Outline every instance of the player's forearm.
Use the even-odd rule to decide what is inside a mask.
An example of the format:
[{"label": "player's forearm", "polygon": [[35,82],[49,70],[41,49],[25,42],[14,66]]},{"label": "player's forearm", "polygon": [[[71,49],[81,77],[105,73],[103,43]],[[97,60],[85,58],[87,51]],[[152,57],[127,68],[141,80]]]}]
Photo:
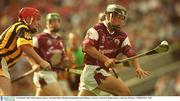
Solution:
[{"label": "player's forearm", "polygon": [[87,54],[96,59],[104,63],[108,58],[108,57],[102,54],[98,51],[97,50],[95,47],[86,47],[85,50]]},{"label": "player's forearm", "polygon": [[26,55],[26,58],[31,65],[32,66],[36,64],[37,64],[34,60]]},{"label": "player's forearm", "polygon": [[139,60],[137,59],[136,59],[132,60],[131,64],[132,62],[132,67],[136,69],[141,68],[140,65]]},{"label": "player's forearm", "polygon": [[[33,46],[27,45],[24,45],[20,46],[21,49],[26,55],[34,60],[34,62],[39,63],[37,64],[41,63],[42,59],[35,51],[32,47]],[[32,62],[32,61],[31,60],[31,62]]]}]

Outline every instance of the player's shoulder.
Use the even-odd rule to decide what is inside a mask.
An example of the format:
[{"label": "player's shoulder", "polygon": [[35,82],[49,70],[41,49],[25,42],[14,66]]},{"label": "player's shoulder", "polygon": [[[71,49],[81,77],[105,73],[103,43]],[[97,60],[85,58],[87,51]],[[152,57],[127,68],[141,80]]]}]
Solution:
[{"label": "player's shoulder", "polygon": [[18,23],[14,23],[11,28],[12,28],[18,33],[19,32],[23,32],[21,31],[26,32],[30,32],[30,30],[28,26],[22,22],[16,22]]},{"label": "player's shoulder", "polygon": [[27,32],[30,32],[30,30],[28,26],[22,22],[16,22],[18,23],[14,23],[12,26],[17,30],[15,31],[23,30]]},{"label": "player's shoulder", "polygon": [[122,36],[127,37],[127,33],[121,29],[120,29],[116,31],[118,32],[118,34]]},{"label": "player's shoulder", "polygon": [[39,38],[48,37],[49,35],[49,34],[45,32],[43,32],[36,34],[35,37]]},{"label": "player's shoulder", "polygon": [[95,29],[102,29],[106,28],[104,24],[104,23],[99,22],[101,23],[97,23],[92,27]]}]

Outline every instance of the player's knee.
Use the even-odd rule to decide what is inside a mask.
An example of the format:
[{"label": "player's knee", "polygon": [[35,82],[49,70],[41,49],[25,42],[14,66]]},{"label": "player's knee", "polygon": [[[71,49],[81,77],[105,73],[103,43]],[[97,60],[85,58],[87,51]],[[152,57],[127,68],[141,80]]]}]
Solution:
[{"label": "player's knee", "polygon": [[129,89],[127,88],[122,90],[121,89],[118,91],[117,96],[130,96],[131,94]]},{"label": "player's knee", "polygon": [[52,92],[47,92],[46,91],[47,95],[52,96],[64,96],[63,92],[61,91],[56,91]]},{"label": "player's knee", "polygon": [[121,92],[121,96],[130,96],[131,94],[130,95],[130,90],[126,90],[126,91]]}]

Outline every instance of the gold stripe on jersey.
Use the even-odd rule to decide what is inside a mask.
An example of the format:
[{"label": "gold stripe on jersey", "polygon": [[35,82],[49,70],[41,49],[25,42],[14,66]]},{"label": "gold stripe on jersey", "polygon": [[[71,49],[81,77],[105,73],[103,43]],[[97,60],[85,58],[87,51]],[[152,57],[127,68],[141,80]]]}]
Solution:
[{"label": "gold stripe on jersey", "polygon": [[17,47],[18,47],[22,45],[28,44],[32,46],[32,40],[27,40],[23,38],[18,38],[17,43]]},{"label": "gold stripe on jersey", "polygon": [[16,23],[9,28],[7,28],[9,29],[2,33],[2,35],[0,36],[0,40],[4,34],[5,34],[4,40],[3,38],[1,45],[0,43],[0,49],[4,48],[9,40],[10,36],[12,35],[13,31],[16,26],[16,25],[21,24],[20,22],[18,23]]},{"label": "gold stripe on jersey", "polygon": [[16,45],[14,44],[16,44],[16,40],[13,40],[13,41],[9,48],[7,50],[6,48],[0,51],[0,54],[5,54],[6,53],[10,50],[11,50],[15,49]]},{"label": "gold stripe on jersey", "polygon": [[9,55],[5,57],[4,57],[6,61],[10,61],[9,60],[17,57],[21,52],[21,50],[18,50],[16,51],[10,55]]},{"label": "gold stripe on jersey", "polygon": [[16,34],[17,32],[20,28],[25,28],[29,30],[29,28],[25,25],[19,25],[16,29]]},{"label": "gold stripe on jersey", "polygon": [[[5,33],[7,33],[4,38],[1,44],[0,45],[0,49],[5,48],[6,45],[14,29],[15,28],[11,28]],[[2,38],[1,36],[0,38]]]},{"label": "gold stripe on jersey", "polygon": [[[0,51],[0,54],[4,54],[10,50],[11,50],[15,49],[16,45],[16,41],[17,39],[15,37],[14,39],[10,46],[8,46],[10,47],[6,49],[5,47],[4,49]],[[16,29],[20,30],[18,29],[22,28],[29,28],[25,25],[19,25]],[[19,22],[18,24],[20,24]],[[17,24],[16,23],[16,25],[17,25]]]},{"label": "gold stripe on jersey", "polygon": [[18,58],[16,58],[9,62],[10,61],[7,61],[8,65],[9,68],[13,66],[15,63],[16,65],[16,61],[17,63],[20,59],[22,55],[22,51],[17,57]]}]

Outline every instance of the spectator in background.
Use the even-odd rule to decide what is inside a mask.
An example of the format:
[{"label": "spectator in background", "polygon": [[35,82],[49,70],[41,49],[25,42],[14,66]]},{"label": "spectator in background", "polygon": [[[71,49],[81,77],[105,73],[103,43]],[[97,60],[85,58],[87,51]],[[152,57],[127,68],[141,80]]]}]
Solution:
[{"label": "spectator in background", "polygon": [[175,89],[174,87],[175,93],[176,96],[180,96],[180,70],[177,74],[177,76],[175,82],[175,87],[174,85]]},{"label": "spectator in background", "polygon": [[180,94],[180,76],[179,71],[175,72],[174,72],[170,74],[166,74],[159,77],[155,85],[154,95],[157,96],[179,96]]},{"label": "spectator in background", "polygon": [[180,7],[180,1],[178,0],[172,0],[172,3],[171,8],[172,6],[171,10],[172,8],[171,15],[171,21],[173,25],[173,33],[175,37],[173,38],[176,40],[173,40],[177,42],[180,43],[179,39],[180,41],[180,29],[179,31],[180,25],[180,9],[179,11]]},{"label": "spectator in background", "polygon": [[[80,44],[81,42],[81,38],[78,34],[74,33],[70,33],[68,39],[68,44],[67,51],[68,55],[71,60],[73,64],[72,68],[81,69],[82,71],[84,64],[84,59],[83,61],[84,55],[82,51],[82,48]],[[80,75],[76,75],[71,73],[69,73],[69,77],[68,75],[70,87],[74,94],[75,95],[79,94],[78,93],[78,89],[80,80]]]},{"label": "spectator in background", "polygon": [[167,96],[170,95],[168,96],[173,95],[174,80],[173,78],[170,77],[172,76],[166,75],[162,76],[157,80],[155,87],[155,91],[154,94],[156,96]]}]

